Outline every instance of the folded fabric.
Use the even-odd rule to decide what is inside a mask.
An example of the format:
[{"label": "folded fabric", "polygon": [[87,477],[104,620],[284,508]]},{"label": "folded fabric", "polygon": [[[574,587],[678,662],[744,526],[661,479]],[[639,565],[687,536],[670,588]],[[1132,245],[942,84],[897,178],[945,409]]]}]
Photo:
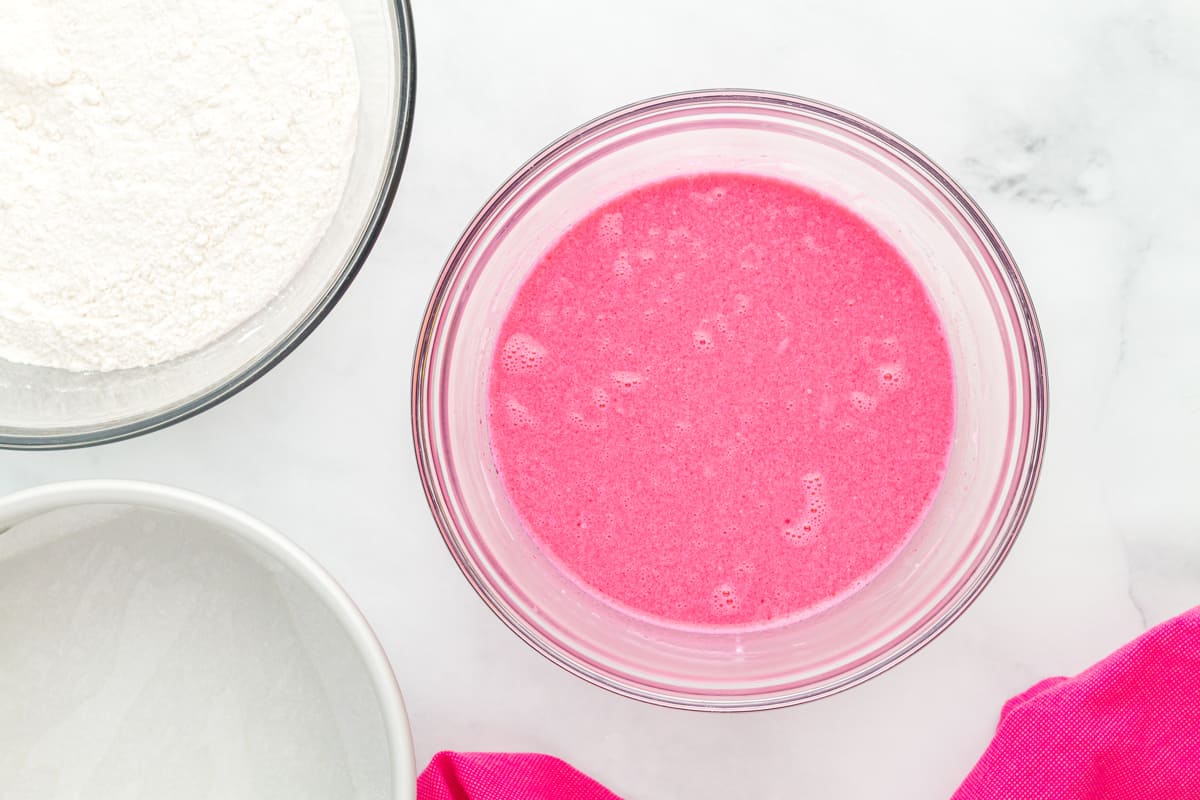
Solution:
[{"label": "folded fabric", "polygon": [[417,788],[418,800],[621,800],[618,796],[557,758],[539,754],[441,752],[436,755],[418,779]]},{"label": "folded fabric", "polygon": [[[1054,677],[1040,682],[1004,705],[994,739],[952,800],[1200,800],[1200,611],[1199,607],[1156,627],[1074,678]],[[418,800],[620,800],[612,792],[558,759],[546,755],[442,752],[435,756],[418,781]]]},{"label": "folded fabric", "polygon": [[1003,709],[994,740],[952,800],[1200,800],[1200,606],[1153,629],[1074,678],[1048,678],[1010,700]]}]

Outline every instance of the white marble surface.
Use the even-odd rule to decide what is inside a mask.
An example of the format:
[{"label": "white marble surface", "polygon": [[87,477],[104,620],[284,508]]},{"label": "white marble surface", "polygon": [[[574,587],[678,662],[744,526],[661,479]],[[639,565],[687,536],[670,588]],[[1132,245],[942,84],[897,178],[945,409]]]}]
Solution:
[{"label": "white marble surface", "polygon": [[[868,0],[824,4],[753,0],[717,5],[685,0],[611,0],[604,2],[426,0],[416,10],[420,66],[416,133],[398,202],[373,258],[345,299],[307,344],[263,381],[204,416],[133,442],[69,453],[0,454],[0,491],[81,477],[130,477],[177,484],[232,503],[279,527],[324,563],[361,604],[392,658],[410,708],[421,762],[440,748],[542,750],[566,757],[628,797],[934,798],[948,796],[985,746],[1003,700],[1045,675],[1076,672],[1144,628],[1200,602],[1200,159],[1194,147],[1200,122],[1200,8],[1194,0],[1011,0],[1006,3]],[[729,717],[659,710],[606,694],[564,674],[526,648],[479,603],[451,562],[424,506],[411,450],[408,395],[410,358],[427,291],[463,225],[494,188],[526,157],[565,129],[615,106],[665,91],[721,85],[772,88],[820,98],[864,113],[919,145],[963,182],[992,216],[1022,265],[1043,322],[1051,366],[1052,423],[1042,482],[1027,528],[992,586],[961,620],[927,649],[885,676],[835,698],[790,710]]]}]

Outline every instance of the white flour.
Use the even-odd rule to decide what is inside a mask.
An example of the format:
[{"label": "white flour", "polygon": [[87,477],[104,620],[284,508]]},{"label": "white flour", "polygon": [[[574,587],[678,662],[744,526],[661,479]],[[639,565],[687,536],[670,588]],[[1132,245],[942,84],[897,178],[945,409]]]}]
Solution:
[{"label": "white flour", "polygon": [[0,359],[74,370],[115,370],[159,363],[199,349],[239,325],[275,297],[305,261],[327,228],[344,188],[354,143],[359,86],[349,22],[335,0],[95,0],[0,0]]}]

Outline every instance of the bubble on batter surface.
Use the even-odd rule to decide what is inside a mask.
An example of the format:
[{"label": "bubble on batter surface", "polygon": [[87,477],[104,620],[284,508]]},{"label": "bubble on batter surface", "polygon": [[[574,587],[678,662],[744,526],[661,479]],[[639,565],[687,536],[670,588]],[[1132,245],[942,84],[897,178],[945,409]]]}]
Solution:
[{"label": "bubble on batter surface", "polygon": [[723,313],[718,312],[715,316],[715,326],[718,332],[722,334],[727,341],[732,341],[734,337],[733,331],[731,330],[728,317]]},{"label": "bubble on batter surface", "polygon": [[607,391],[600,387],[593,388],[592,397],[593,403],[599,410],[607,410],[610,404],[610,396]]},{"label": "bubble on batter surface", "polygon": [[851,391],[849,397],[851,406],[858,411],[864,413],[869,413],[875,410],[877,406],[877,398],[865,392],[859,391]]},{"label": "bubble on batter surface", "polygon": [[605,423],[589,420],[579,409],[573,409],[567,412],[567,419],[573,425],[583,430],[590,431],[598,431],[605,427]]},{"label": "bubble on batter surface", "polygon": [[729,583],[721,583],[712,592],[711,602],[714,610],[719,613],[726,614],[731,614],[736,612],[740,607],[740,599],[734,586]]},{"label": "bubble on batter surface", "polygon": [[619,391],[626,393],[631,393],[642,384],[644,379],[642,375],[636,372],[628,371],[613,371],[610,376],[613,381],[616,385]]},{"label": "bubble on batter surface", "polygon": [[692,339],[694,348],[698,351],[703,352],[713,351],[714,347],[714,341],[713,334],[707,330],[702,328],[694,330]]},{"label": "bubble on batter surface", "polygon": [[784,538],[792,544],[801,545],[809,543],[822,532],[828,513],[828,508],[825,498],[823,476],[816,471],[802,476],[801,481],[805,494],[804,505],[794,517],[784,518],[782,530]]},{"label": "bubble on batter surface", "polygon": [[898,390],[904,387],[907,383],[908,377],[902,365],[898,363],[881,364],[876,370],[880,387],[884,390],[890,392]]},{"label": "bubble on batter surface", "polygon": [[816,536],[820,534],[823,526],[823,516],[806,512],[795,518],[785,519],[782,531],[784,537],[790,544],[801,545],[810,543]]},{"label": "bubble on batter surface", "polygon": [[537,421],[533,414],[521,403],[514,397],[510,396],[505,399],[505,407],[507,416],[512,425],[519,427],[532,427],[536,425]]},{"label": "bubble on batter surface", "polygon": [[602,216],[598,224],[597,231],[599,239],[606,244],[614,244],[620,240],[623,234],[623,215],[620,213],[610,213]]},{"label": "bubble on batter surface", "polygon": [[529,334],[517,333],[509,337],[502,350],[500,359],[502,368],[507,372],[516,374],[536,372],[543,364],[547,355],[547,349]]},{"label": "bubble on batter surface", "polygon": [[632,278],[633,273],[633,269],[630,263],[627,253],[620,253],[614,261],[613,266],[614,273],[618,278],[626,280]]}]

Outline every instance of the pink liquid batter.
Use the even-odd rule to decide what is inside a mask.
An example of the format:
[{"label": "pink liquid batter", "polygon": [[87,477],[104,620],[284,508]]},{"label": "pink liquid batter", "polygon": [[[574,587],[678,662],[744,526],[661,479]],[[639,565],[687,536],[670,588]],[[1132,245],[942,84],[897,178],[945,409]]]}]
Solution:
[{"label": "pink liquid batter", "polygon": [[865,584],[899,551],[923,517],[944,475],[954,420],[954,378],[944,329],[922,284],[904,258],[867,222],[833,200],[797,185],[750,175],[715,173],[678,178],[638,189],[591,213],[547,251],[516,296],[501,329],[489,376],[490,432],[495,462],[508,496],[539,546],[593,594],[644,615],[690,625],[760,624],[824,607]]}]

